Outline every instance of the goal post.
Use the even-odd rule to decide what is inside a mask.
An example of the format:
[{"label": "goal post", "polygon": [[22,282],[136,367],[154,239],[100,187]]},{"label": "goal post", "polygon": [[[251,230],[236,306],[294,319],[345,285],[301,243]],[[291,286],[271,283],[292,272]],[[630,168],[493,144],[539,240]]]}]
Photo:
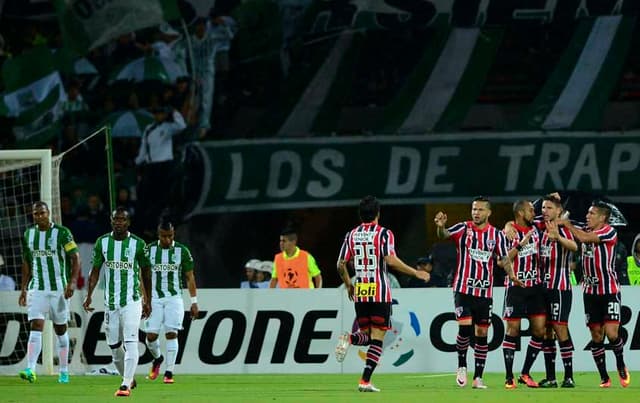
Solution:
[{"label": "goal post", "polygon": [[[16,227],[11,229],[13,233],[22,234],[26,228],[25,225],[31,222],[30,211],[30,206],[34,201],[41,200],[47,203],[50,207],[52,220],[56,222],[60,221],[60,193],[53,195],[54,187],[59,193],[59,185],[54,186],[54,167],[51,149],[26,149],[24,150],[0,150],[0,175],[11,184],[3,183],[1,206],[5,207],[14,201],[22,207],[17,213],[25,217],[24,219],[15,221]],[[53,328],[51,320],[45,320],[42,338],[42,365],[44,374],[53,374]],[[18,249],[9,245],[2,245],[2,251],[12,250],[13,256],[9,256],[15,271],[21,255],[16,255],[16,251],[21,247],[21,243]],[[39,181],[39,189],[38,193],[30,191],[34,184],[28,182],[35,179]],[[17,241],[12,238],[7,240],[3,238],[2,243]],[[28,194],[31,197],[23,197]],[[17,283],[18,288],[21,283]]]}]

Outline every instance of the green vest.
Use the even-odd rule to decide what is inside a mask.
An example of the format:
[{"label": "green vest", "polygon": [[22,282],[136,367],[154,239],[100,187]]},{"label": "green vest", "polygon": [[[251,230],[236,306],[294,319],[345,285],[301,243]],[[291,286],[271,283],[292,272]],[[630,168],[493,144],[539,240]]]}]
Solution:
[{"label": "green vest", "polygon": [[627,256],[627,269],[629,281],[630,285],[640,285],[640,266],[637,265],[634,256]]}]

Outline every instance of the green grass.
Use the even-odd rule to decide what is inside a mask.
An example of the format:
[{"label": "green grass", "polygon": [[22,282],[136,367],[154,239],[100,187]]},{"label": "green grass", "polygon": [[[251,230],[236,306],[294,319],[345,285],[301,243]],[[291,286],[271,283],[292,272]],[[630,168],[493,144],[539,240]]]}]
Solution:
[{"label": "green grass", "polygon": [[[598,389],[599,378],[596,372],[576,372],[575,380],[577,385],[576,389],[528,389],[521,384],[516,390],[507,391],[503,387],[503,375],[495,373],[485,375],[485,382],[490,388],[486,390],[472,390],[469,385],[462,389],[455,386],[455,374],[374,374],[372,380],[375,385],[382,389],[381,393],[358,393],[357,388],[358,374],[331,375],[324,374],[300,375],[176,375],[176,384],[164,385],[160,378],[153,382],[138,376],[139,387],[133,391],[129,399],[139,402],[355,402],[442,402],[453,403],[510,402],[611,403],[638,402],[640,386],[632,384],[627,390],[621,387],[614,372],[610,371],[613,386],[607,390]],[[86,402],[94,403],[118,400],[113,395],[119,384],[119,376],[72,376],[70,384],[64,385],[57,384],[57,377],[41,376],[35,384],[29,384],[16,377],[0,376],[0,402],[32,402],[36,401],[57,403]],[[539,379],[542,374],[533,374],[534,379]]]}]

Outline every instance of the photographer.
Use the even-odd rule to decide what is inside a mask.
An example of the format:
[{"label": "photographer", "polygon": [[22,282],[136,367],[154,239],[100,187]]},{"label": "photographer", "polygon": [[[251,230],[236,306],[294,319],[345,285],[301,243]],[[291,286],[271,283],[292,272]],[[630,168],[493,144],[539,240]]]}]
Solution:
[{"label": "photographer", "polygon": [[174,167],[173,139],[175,135],[180,133],[187,127],[184,119],[179,112],[170,107],[158,107],[151,110],[154,117],[154,122],[147,126],[143,132],[139,151],[134,163],[140,167],[137,195],[138,206],[137,211],[139,215],[142,232],[152,235],[156,224],[155,220],[168,205],[169,199],[172,189],[172,171]]}]

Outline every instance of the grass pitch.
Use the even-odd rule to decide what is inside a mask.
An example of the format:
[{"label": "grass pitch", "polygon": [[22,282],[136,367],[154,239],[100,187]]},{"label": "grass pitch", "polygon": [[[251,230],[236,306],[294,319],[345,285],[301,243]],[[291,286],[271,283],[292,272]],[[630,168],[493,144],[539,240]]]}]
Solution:
[{"label": "grass pitch", "polygon": [[[638,402],[640,398],[640,378],[635,379],[632,372],[632,385],[625,389],[620,386],[615,372],[610,371],[613,386],[609,389],[599,389],[599,375],[594,372],[579,372],[575,374],[576,389],[529,389],[521,385],[515,390],[504,390],[503,385],[503,374],[496,373],[486,374],[484,379],[489,388],[485,390],[474,390],[468,385],[463,389],[455,385],[455,374],[374,374],[372,382],[381,389],[381,393],[361,393],[357,391],[358,374],[329,375],[325,374],[281,375],[175,375],[176,384],[164,385],[160,377],[153,382],[137,375],[138,385],[129,398],[117,398],[113,395],[119,385],[120,378],[116,376],[72,376],[70,384],[62,385],[57,383],[57,376],[40,376],[35,384],[30,384],[16,377],[0,376],[0,402],[51,402],[58,403],[87,402],[94,403],[128,399],[140,402],[330,402],[410,402],[425,401],[429,403],[446,402],[468,402],[479,403],[514,402],[611,403]],[[533,373],[534,379],[539,380],[544,375]]]}]

